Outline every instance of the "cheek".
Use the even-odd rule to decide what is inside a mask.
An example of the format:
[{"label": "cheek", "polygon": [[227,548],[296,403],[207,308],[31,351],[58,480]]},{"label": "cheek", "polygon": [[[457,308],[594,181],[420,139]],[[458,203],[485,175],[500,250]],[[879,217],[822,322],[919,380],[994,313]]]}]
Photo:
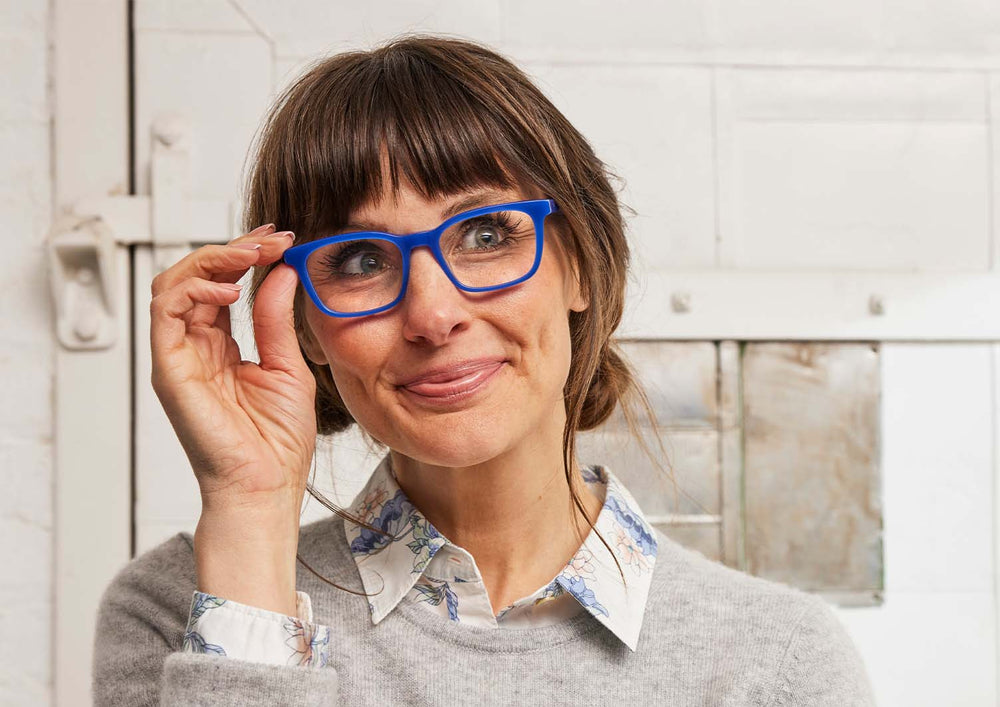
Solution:
[{"label": "cheek", "polygon": [[571,360],[571,344],[567,318],[565,311],[553,312],[542,334],[542,347],[546,354],[547,364],[552,371],[552,375],[557,378],[561,388],[567,378]]},{"label": "cheek", "polygon": [[538,378],[540,389],[557,391],[559,395],[567,378],[571,360],[571,344],[567,308],[561,298],[563,283],[558,277],[551,277],[554,273],[547,273],[550,278],[539,280],[537,288],[533,288],[524,298],[519,298],[512,310],[512,317],[507,320],[506,330],[524,350],[529,364],[527,373]]},{"label": "cheek", "polygon": [[392,341],[386,341],[386,333],[383,327],[373,326],[376,320],[340,320],[324,317],[322,321],[311,321],[318,344],[323,350],[335,383],[343,396],[347,396],[351,390],[366,386],[368,380],[373,378],[379,369],[384,358],[383,352],[389,351],[392,345]]}]

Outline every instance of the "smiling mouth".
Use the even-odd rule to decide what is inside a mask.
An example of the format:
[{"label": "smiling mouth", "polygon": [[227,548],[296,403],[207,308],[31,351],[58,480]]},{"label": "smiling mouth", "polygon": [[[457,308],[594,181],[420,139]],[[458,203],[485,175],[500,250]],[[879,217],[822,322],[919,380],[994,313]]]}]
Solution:
[{"label": "smiling mouth", "polygon": [[492,361],[457,371],[437,374],[399,387],[399,389],[431,401],[452,401],[470,396],[489,382],[505,364],[505,361]]}]

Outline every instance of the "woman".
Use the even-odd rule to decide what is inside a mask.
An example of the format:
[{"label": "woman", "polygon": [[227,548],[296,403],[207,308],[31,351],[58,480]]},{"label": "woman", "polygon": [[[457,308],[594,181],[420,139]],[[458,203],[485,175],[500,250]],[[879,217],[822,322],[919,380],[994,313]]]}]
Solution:
[{"label": "woman", "polygon": [[[99,704],[189,704],[520,703],[811,704],[872,704],[864,669],[843,629],[821,599],[730,570],[672,542],[648,524],[630,493],[603,466],[580,467],[573,452],[575,431],[596,427],[637,388],[610,339],[622,315],[628,250],[619,206],[602,165],[584,139],[514,65],[482,46],[450,39],[410,36],[369,52],[344,54],[319,62],[285,92],[268,117],[249,182],[245,226],[271,221],[226,245],[201,248],[155,278],[151,291],[153,384],[198,476],[204,508],[194,536],[180,534],[127,565],[105,593],[98,624],[94,691]],[[340,431],[354,422],[389,451],[347,513],[299,528],[299,515],[318,434]],[[253,266],[253,325],[261,363],[243,362],[229,331],[228,306],[238,298],[236,282]]]}]

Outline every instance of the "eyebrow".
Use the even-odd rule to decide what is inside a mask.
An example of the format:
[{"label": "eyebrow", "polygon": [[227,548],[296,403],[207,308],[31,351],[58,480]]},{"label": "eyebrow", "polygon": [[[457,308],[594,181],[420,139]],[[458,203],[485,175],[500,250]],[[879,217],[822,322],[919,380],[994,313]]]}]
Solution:
[{"label": "eyebrow", "polygon": [[[467,210],[495,203],[506,203],[510,196],[509,192],[492,190],[488,190],[466,196],[453,202],[441,212],[441,222],[445,221],[454,216]],[[340,234],[359,231],[366,231],[389,232],[388,228],[382,224],[373,222],[350,222],[336,232]]]}]

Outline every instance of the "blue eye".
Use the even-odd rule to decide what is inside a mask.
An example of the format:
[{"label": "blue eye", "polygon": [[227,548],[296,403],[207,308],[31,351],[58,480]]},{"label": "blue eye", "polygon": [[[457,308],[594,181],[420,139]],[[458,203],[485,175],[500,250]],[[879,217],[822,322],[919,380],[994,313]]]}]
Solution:
[{"label": "blue eye", "polygon": [[474,226],[467,231],[462,243],[462,247],[468,249],[489,249],[498,246],[503,240],[506,237],[493,226]]},{"label": "blue eye", "polygon": [[384,264],[380,260],[377,254],[365,253],[356,255],[345,262],[340,269],[347,274],[357,274],[368,275],[373,274],[384,268]]},{"label": "blue eye", "polygon": [[391,263],[381,248],[369,241],[354,241],[345,243],[340,249],[325,253],[324,264],[331,275],[338,276],[342,275],[366,277],[375,275],[391,267]]},{"label": "blue eye", "polygon": [[510,245],[510,240],[516,229],[508,212],[498,212],[463,222],[459,248],[466,251],[484,251],[493,250],[506,245]]}]

